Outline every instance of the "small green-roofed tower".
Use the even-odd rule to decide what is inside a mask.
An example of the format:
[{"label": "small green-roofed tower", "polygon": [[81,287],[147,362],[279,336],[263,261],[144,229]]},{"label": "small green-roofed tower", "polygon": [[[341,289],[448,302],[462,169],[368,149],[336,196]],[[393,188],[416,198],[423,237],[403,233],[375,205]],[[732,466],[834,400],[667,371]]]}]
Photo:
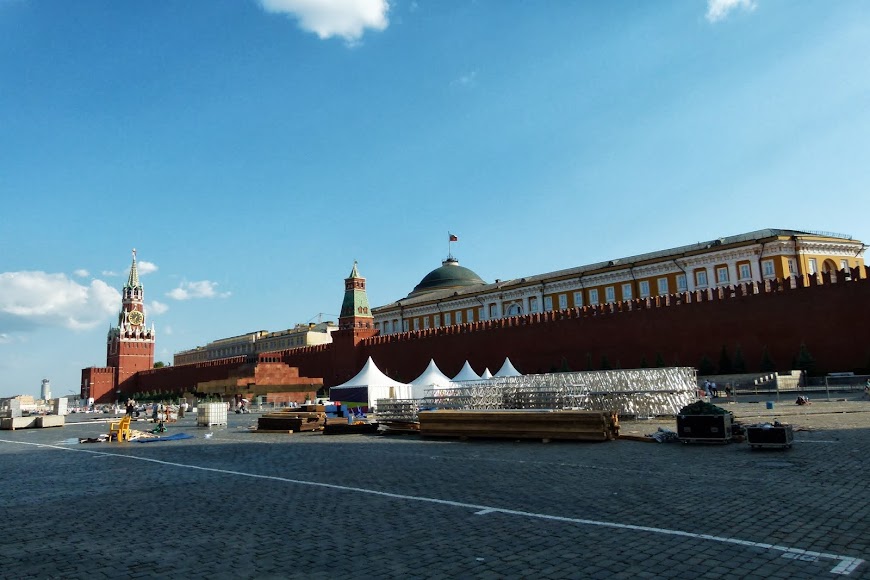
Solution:
[{"label": "small green-roofed tower", "polygon": [[349,277],[345,279],[345,292],[339,318],[339,329],[363,328],[373,328],[374,319],[370,311],[366,290],[366,280],[359,274],[356,260]]}]

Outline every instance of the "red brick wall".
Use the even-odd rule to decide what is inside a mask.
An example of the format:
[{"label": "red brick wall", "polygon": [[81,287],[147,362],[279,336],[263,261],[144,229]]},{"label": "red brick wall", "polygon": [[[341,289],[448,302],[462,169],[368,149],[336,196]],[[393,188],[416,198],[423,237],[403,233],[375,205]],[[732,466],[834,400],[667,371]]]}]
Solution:
[{"label": "red brick wall", "polygon": [[372,338],[362,341],[356,349],[340,349],[333,345],[280,352],[283,361],[298,367],[304,376],[322,376],[327,387],[342,383],[359,371],[369,355],[387,375],[408,382],[424,371],[431,357],[448,377],[457,374],[466,359],[479,374],[486,367],[495,374],[508,356],[522,373],[548,372],[566,366],[571,370],[586,370],[588,353],[596,370],[605,356],[612,367],[635,368],[645,358],[648,366],[653,366],[659,353],[667,365],[698,366],[704,355],[716,366],[723,344],[732,359],[739,344],[748,370],[758,371],[765,345],[778,370],[788,370],[804,342],[821,372],[852,370],[870,363],[870,279],[858,279],[856,271],[854,281],[822,284],[792,289],[780,283],[753,295],[748,288],[727,289],[706,298],[700,293],[541,314]]},{"label": "red brick wall", "polygon": [[[667,366],[697,366],[704,355],[716,366],[724,344],[732,359],[739,344],[749,372],[759,370],[765,345],[778,370],[789,370],[803,342],[815,360],[817,372],[853,370],[870,365],[870,279],[858,278],[856,270],[853,281],[833,283],[825,277],[823,284],[791,289],[780,283],[770,288],[758,287],[758,294],[746,287],[723,290],[709,297],[696,293],[532,315],[365,339],[355,345],[350,340],[260,355],[260,362],[280,362],[297,368],[302,377],[322,377],[325,386],[335,386],[356,375],[370,355],[381,370],[396,379],[409,382],[423,372],[432,357],[447,376],[455,375],[467,359],[479,374],[486,367],[495,374],[507,356],[523,374],[546,372],[566,366],[574,371],[587,369],[587,352],[596,370],[605,356],[612,368],[636,368],[643,358],[652,367],[659,353]],[[246,360],[240,358],[140,372],[136,375],[138,391],[166,390],[170,386],[180,392],[193,389],[198,381],[225,379]]]}]

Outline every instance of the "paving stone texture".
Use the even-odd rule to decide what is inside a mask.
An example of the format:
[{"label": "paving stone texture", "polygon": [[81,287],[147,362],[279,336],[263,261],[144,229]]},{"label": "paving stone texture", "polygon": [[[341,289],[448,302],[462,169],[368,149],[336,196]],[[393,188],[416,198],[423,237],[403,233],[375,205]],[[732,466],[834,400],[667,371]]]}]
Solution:
[{"label": "paving stone texture", "polygon": [[[796,427],[794,448],[787,450],[751,450],[747,444],[714,445],[620,441],[600,443],[431,439],[408,435],[389,436],[250,433],[244,428],[256,422],[256,415],[230,415],[229,426],[198,428],[192,415],[168,426],[168,434],[185,432],[194,439],[148,443],[78,444],[78,438],[98,436],[109,428],[89,415],[71,415],[63,428],[0,431],[0,501],[3,524],[0,546],[0,578],[337,578],[633,578],[870,578],[870,401],[844,401],[815,400],[803,408],[781,399],[768,411],[763,401],[719,402],[746,423],[778,419]],[[622,422],[623,433],[645,434],[662,427],[675,430],[674,418]],[[139,422],[132,427],[145,430],[152,425]]]}]

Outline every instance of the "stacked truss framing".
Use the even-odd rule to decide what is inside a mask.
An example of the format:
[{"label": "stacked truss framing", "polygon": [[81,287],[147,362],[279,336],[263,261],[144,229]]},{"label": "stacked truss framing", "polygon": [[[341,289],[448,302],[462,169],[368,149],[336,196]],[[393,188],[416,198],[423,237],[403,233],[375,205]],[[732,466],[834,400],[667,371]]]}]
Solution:
[{"label": "stacked truss framing", "polygon": [[[573,408],[614,411],[623,416],[649,417],[663,415],[675,415],[682,407],[696,400],[696,370],[690,367],[672,367],[668,368],[556,373],[495,378],[483,380],[458,382],[449,387],[426,389],[426,395],[419,403],[419,409],[555,409]],[[389,401],[378,401],[379,413],[383,404]]]}]

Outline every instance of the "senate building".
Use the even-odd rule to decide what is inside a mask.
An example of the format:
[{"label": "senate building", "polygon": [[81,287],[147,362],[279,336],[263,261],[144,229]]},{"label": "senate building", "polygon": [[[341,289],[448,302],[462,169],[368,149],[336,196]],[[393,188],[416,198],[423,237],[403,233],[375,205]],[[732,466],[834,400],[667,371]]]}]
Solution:
[{"label": "senate building", "polygon": [[765,229],[664,250],[613,259],[542,274],[531,274],[517,278],[487,282],[452,256],[443,261],[441,266],[427,274],[406,297],[373,309],[375,327],[383,334],[399,333],[557,310],[613,303],[730,286],[737,284],[795,277],[805,278],[823,272],[847,271],[864,266],[864,244],[846,235],[793,230]]}]

